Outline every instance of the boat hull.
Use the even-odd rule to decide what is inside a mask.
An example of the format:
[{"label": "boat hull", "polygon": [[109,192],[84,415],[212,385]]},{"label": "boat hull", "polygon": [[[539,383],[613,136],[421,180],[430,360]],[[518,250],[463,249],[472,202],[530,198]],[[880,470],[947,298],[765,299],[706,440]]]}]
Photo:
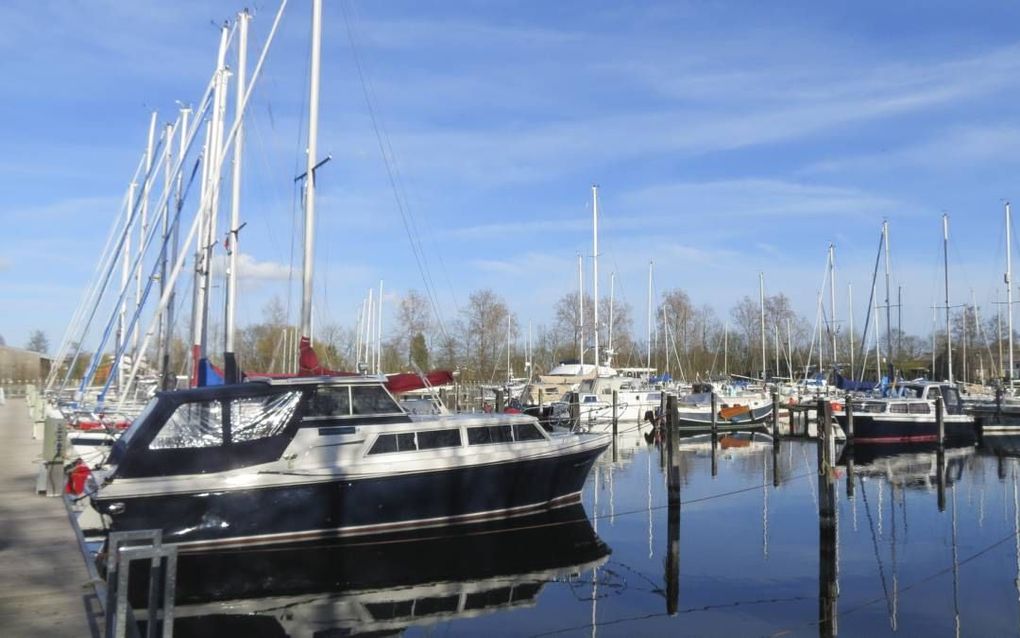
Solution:
[{"label": "boat hull", "polygon": [[178,544],[181,551],[307,541],[315,539],[399,533],[422,528],[472,524],[533,514],[541,510],[577,502],[590,468],[605,446],[599,446],[568,455],[411,473],[398,473],[360,478],[339,477],[282,485],[236,488],[217,491],[93,499],[97,510],[111,517],[110,532],[161,528],[165,542]]},{"label": "boat hull", "polygon": [[[854,444],[889,444],[912,443],[932,443],[938,441],[938,426],[933,417],[925,418],[921,417],[913,419],[899,415],[882,415],[854,414]],[[976,427],[972,419],[949,416],[945,421],[945,439],[956,444],[973,443],[976,439]],[[848,431],[846,414],[835,415],[843,431]]]},{"label": "boat hull", "polygon": [[[766,426],[772,414],[773,407],[770,403],[736,415],[726,420],[717,417],[716,427],[717,431],[728,431],[745,430],[759,426]],[[712,416],[710,411],[690,411],[681,409],[679,411],[678,429],[683,432],[710,432],[712,428]]]}]

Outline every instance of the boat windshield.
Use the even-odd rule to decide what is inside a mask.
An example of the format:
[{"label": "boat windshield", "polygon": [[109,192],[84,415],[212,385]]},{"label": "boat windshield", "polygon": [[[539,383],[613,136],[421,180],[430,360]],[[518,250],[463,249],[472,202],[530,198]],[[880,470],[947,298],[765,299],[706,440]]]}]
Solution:
[{"label": "boat windshield", "polygon": [[132,420],[132,424],[121,436],[119,440],[123,441],[125,446],[129,442],[147,419],[153,411],[159,400],[159,397],[153,397],[145,406],[141,412]]}]

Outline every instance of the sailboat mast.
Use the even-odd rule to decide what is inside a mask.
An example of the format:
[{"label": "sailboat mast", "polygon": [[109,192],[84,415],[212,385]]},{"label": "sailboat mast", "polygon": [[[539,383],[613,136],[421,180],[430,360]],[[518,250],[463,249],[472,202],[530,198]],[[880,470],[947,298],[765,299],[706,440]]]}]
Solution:
[{"label": "sailboat mast", "polygon": [[835,364],[838,362],[837,350],[836,315],[835,274],[835,259],[834,244],[830,243],[829,247],[830,277],[830,316],[832,351],[832,363]]},{"label": "sailboat mast", "polygon": [[854,380],[854,372],[855,364],[854,360],[853,307],[852,283],[848,283],[848,299],[849,341],[850,371],[851,373],[850,378]]},{"label": "sailboat mast", "polygon": [[651,369],[652,332],[652,325],[653,321],[652,312],[652,285],[653,261],[649,261],[648,280],[647,311],[647,333],[646,356],[646,368]]},{"label": "sailboat mast", "polygon": [[312,0],[312,22],[311,45],[308,136],[307,161],[305,184],[304,246],[302,273],[301,335],[311,346],[312,334],[312,308],[314,245],[315,201],[315,167],[317,163],[317,145],[319,110],[319,87],[321,60],[321,38],[322,0]]},{"label": "sailboat mast", "polygon": [[[145,171],[142,186],[142,198],[140,212],[140,218],[138,242],[138,252],[143,253],[145,246],[145,239],[148,233],[148,210],[152,178],[153,155],[155,143],[155,133],[158,115],[156,111],[152,111],[150,119],[145,157]],[[142,272],[144,259],[140,258],[134,274],[135,278],[135,312],[139,312],[142,302]],[[142,356],[138,351],[139,339],[139,333],[137,323],[132,332],[131,340],[133,357]]]},{"label": "sailboat mast", "polygon": [[[161,299],[166,292],[167,269],[171,236],[170,219],[170,199],[168,196],[161,208],[160,215],[162,247],[160,252],[159,269],[159,293]],[[159,371],[159,377],[161,385],[165,373],[164,366],[164,359],[169,347],[168,327],[165,312],[157,310],[157,347],[156,366]],[[176,129],[174,125],[166,124],[164,130],[164,140],[166,151],[164,166],[164,181],[163,185],[164,193],[169,193],[172,186],[173,176],[173,143]]]},{"label": "sailboat mast", "polygon": [[891,301],[890,292],[891,288],[890,279],[891,269],[888,220],[883,220],[883,237],[885,260],[885,301],[887,325],[887,355],[892,362],[894,360],[893,353],[893,348],[891,314]]},{"label": "sailboat mast", "polygon": [[599,283],[598,262],[598,185],[592,185],[593,205],[593,295],[594,299],[593,318],[593,332],[594,338],[593,342],[594,352],[595,376],[599,377],[599,368],[600,364],[599,351],[599,292],[598,287]]},{"label": "sailboat mast", "polygon": [[578,258],[578,281],[579,285],[578,290],[578,356],[580,368],[580,373],[583,374],[584,356],[584,313],[583,294],[584,290],[583,283],[583,257],[579,253]]},{"label": "sailboat mast", "polygon": [[943,218],[944,277],[945,287],[945,308],[947,332],[947,351],[948,373],[948,382],[952,385],[953,379],[952,345],[951,326],[951,311],[949,303],[949,286],[948,263],[948,214],[944,213]]},{"label": "sailboat mast", "polygon": [[246,8],[238,14],[238,37],[237,70],[234,126],[236,130],[234,141],[231,189],[231,215],[228,239],[228,268],[225,295],[225,317],[224,368],[227,384],[241,381],[235,353],[237,270],[238,266],[240,220],[241,171],[243,144],[243,123],[244,97],[246,89],[248,24],[251,16]]},{"label": "sailboat mast", "polygon": [[[1007,294],[1007,311],[1008,369],[1006,373],[1006,378],[1009,382],[1011,388],[1014,371],[1014,359],[1013,336],[1012,287],[1011,283],[1012,277],[1012,265],[1011,254],[1012,250],[1011,237],[1011,213],[1010,202],[1005,202],[1005,220],[1006,228],[1005,232],[1006,242],[1006,250],[1007,270],[1005,278],[1005,282]],[[1001,355],[1000,357],[1000,368],[1001,366]]]},{"label": "sailboat mast", "polygon": [[613,344],[614,309],[615,297],[615,272],[612,272],[610,282],[610,297],[609,314],[608,337],[608,356],[614,355]]},{"label": "sailboat mast", "polygon": [[724,324],[724,333],[723,337],[724,345],[724,359],[723,372],[724,376],[728,376],[728,322]]},{"label": "sailboat mast", "polygon": [[[131,238],[130,229],[130,211],[124,237],[124,243],[121,253],[122,264],[121,277],[121,289],[125,290],[129,284],[130,274]],[[126,294],[119,307],[118,324],[116,335],[116,347],[115,352],[121,352],[126,351],[125,344],[128,338],[125,333],[126,317]],[[128,198],[128,211],[134,206],[137,182],[133,182],[129,185]],[[123,390],[123,366],[117,365],[117,374],[118,394]]]},{"label": "sailboat mast", "polygon": [[764,274],[760,271],[760,327],[761,341],[762,363],[762,380],[764,381],[767,375],[766,347],[765,332],[765,314],[764,291]]},{"label": "sailboat mast", "polygon": [[382,368],[381,366],[382,360],[381,356],[382,352],[383,300],[384,281],[380,279],[379,288],[376,335],[376,374],[382,374]]},{"label": "sailboat mast", "polygon": [[507,317],[507,380],[508,388],[512,381],[511,349],[511,315],[508,310]]}]

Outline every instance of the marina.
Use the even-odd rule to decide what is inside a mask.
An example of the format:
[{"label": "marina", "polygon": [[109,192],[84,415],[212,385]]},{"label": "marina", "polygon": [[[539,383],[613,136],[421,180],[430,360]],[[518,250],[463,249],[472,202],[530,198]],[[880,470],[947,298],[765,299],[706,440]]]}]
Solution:
[{"label": "marina", "polygon": [[[12,201],[0,203],[0,332],[0,424],[0,636],[87,636],[92,638],[422,636],[1020,636],[1020,363],[1015,360],[1013,268],[1017,122],[1005,98],[1015,93],[1020,46],[1005,26],[1020,20],[1020,9],[932,9],[931,20],[886,6],[746,8],[652,2],[635,7],[451,5],[273,0],[268,5],[109,3],[65,15],[47,3],[0,9],[0,47],[16,60],[0,92],[21,86],[0,178]],[[54,33],[60,58],[25,34]]]}]

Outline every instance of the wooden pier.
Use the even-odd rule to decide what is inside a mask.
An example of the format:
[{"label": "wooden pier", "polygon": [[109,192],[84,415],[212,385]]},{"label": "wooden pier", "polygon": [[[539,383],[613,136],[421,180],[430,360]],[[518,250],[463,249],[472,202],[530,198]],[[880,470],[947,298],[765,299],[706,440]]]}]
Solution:
[{"label": "wooden pier", "polygon": [[35,491],[42,441],[32,439],[33,425],[26,402],[22,399],[9,399],[5,405],[0,405],[0,634],[6,637],[85,637],[101,635],[102,610],[89,583],[89,578],[62,500],[37,495]]}]

